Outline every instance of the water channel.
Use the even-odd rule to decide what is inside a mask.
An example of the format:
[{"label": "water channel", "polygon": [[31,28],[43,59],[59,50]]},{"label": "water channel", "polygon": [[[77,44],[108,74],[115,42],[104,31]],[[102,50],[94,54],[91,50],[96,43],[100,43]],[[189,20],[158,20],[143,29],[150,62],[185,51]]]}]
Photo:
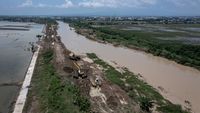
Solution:
[{"label": "water channel", "polygon": [[134,50],[122,47],[115,47],[109,44],[104,44],[93,41],[86,38],[78,34],[65,23],[59,21],[59,26],[58,33],[61,37],[63,42],[67,48],[77,54],[94,53],[102,59],[112,64],[113,61],[117,63],[120,66],[126,67],[131,71],[135,73],[139,73],[143,76],[144,80],[158,90],[161,94],[172,102],[176,104],[180,104],[184,106],[189,106],[185,102],[185,100],[189,101],[192,106],[192,110],[196,113],[200,113],[200,87],[199,89],[200,83],[200,71],[197,70],[190,67],[185,66],[178,64],[173,61],[168,60],[164,58],[154,56],[141,51]]}]

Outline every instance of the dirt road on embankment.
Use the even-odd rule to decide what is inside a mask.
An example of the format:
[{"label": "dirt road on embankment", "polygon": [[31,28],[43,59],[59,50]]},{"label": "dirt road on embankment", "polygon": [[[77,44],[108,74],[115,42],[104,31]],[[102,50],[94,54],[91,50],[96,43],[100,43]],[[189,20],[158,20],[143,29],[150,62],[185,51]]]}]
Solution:
[{"label": "dirt road on embankment", "polygon": [[[122,90],[119,86],[113,84],[107,80],[104,76],[103,70],[90,59],[85,56],[76,56],[72,55],[72,52],[68,50],[61,41],[59,36],[57,34],[57,25],[48,25],[46,29],[46,34],[41,42],[41,49],[32,81],[30,91],[28,95],[28,99],[24,109],[24,113],[39,113],[50,112],[59,113],[76,112],[76,113],[80,112],[111,113],[131,113],[135,112],[139,113],[143,113],[138,104],[130,99],[126,92]],[[71,58],[75,57],[76,59]]]}]

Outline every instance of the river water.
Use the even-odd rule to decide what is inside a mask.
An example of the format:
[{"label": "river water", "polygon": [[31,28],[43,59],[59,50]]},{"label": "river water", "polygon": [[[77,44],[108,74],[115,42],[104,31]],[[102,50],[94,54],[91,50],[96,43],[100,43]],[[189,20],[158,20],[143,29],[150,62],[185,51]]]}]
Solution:
[{"label": "river water", "polygon": [[109,44],[102,44],[88,39],[78,34],[73,30],[71,30],[68,24],[59,21],[59,26],[58,33],[61,37],[63,42],[68,49],[76,53],[76,54],[95,53],[102,59],[113,65],[113,61],[117,63],[120,66],[126,67],[131,71],[135,73],[139,73],[143,76],[144,80],[158,90],[164,97],[168,99],[172,102],[176,104],[180,104],[184,106],[191,106],[186,104],[185,99],[191,103],[193,112],[200,113],[200,71],[197,70],[190,67],[184,66],[168,60],[164,58],[154,56],[150,54],[143,52],[122,47],[115,47]]},{"label": "river water", "polygon": [[[31,44],[30,46],[29,42],[36,42],[37,38],[36,39],[36,35],[41,33],[43,26],[38,24],[30,23],[25,23],[9,22],[1,21],[0,23],[0,27],[4,27],[12,29],[13,27],[16,29],[30,29],[28,30],[5,30],[1,29],[0,32],[0,84],[9,83],[17,83],[21,82],[22,84],[27,69],[32,56],[32,52],[30,50]],[[14,85],[9,86],[0,86],[0,113],[8,113],[13,102],[15,100],[19,90],[19,87],[18,87]],[[28,28],[23,28],[23,26],[28,26]]]}]

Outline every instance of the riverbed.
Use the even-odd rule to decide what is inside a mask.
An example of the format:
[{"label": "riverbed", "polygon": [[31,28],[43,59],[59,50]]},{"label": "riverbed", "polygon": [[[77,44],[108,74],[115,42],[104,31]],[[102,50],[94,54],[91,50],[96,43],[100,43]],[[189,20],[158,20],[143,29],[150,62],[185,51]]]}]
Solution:
[{"label": "riverbed", "polygon": [[[200,87],[199,89],[200,83],[200,71],[197,70],[190,67],[185,66],[178,64],[173,61],[168,60],[164,58],[158,57],[141,51],[130,49],[123,47],[115,47],[110,44],[104,44],[93,41],[88,39],[81,35],[77,34],[74,29],[70,29],[68,24],[62,22],[58,22],[59,24],[58,34],[61,36],[63,42],[67,48],[77,54],[94,53],[102,59],[113,65],[117,62],[117,66],[126,67],[131,71],[135,73],[140,73],[145,81],[152,86],[158,90],[164,97],[168,99],[172,102],[176,104],[180,104],[184,106],[191,107],[194,113],[200,113]],[[189,105],[188,103],[189,100]]]},{"label": "riverbed", "polygon": [[[43,26],[38,24],[32,23],[26,23],[10,22],[0,21],[0,26],[6,27],[6,29],[1,28],[0,33],[0,80],[0,84],[9,84],[5,86],[4,85],[0,86],[0,113],[8,113],[11,108],[12,105],[17,96],[20,87],[18,86],[17,85],[23,82],[23,81],[27,68],[28,67],[32,56],[32,52],[30,50],[31,44],[30,46],[29,42],[36,42],[37,40],[36,35],[41,33]],[[23,29],[29,29],[27,30],[21,30]]]}]

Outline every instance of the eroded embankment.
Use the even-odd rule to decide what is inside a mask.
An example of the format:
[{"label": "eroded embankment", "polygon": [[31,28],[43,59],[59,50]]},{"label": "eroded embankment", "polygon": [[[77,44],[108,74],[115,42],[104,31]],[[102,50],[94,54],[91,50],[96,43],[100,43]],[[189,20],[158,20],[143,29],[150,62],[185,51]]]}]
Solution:
[{"label": "eroded embankment", "polygon": [[41,50],[32,82],[28,100],[24,109],[24,113],[42,113],[46,112],[59,113],[63,113],[74,112],[79,113],[83,112],[90,113],[88,112],[103,113],[133,113],[156,112],[185,113],[180,106],[171,103],[165,99],[154,89],[143,81],[139,80],[138,76],[132,73],[123,68],[124,72],[119,72],[114,68],[98,58],[93,54],[88,54],[88,56],[76,56],[70,51],[66,49],[60,38],[57,34],[57,26],[53,25],[47,27],[47,32],[41,44]]},{"label": "eroded embankment", "polygon": [[[57,112],[61,113],[76,112],[76,113],[83,112],[117,113],[135,112],[139,113],[143,112],[135,101],[131,100],[127,94],[117,85],[113,84],[104,77],[104,72],[96,65],[90,59],[89,61],[87,57],[83,56],[79,59],[76,60],[71,58],[71,52],[65,48],[56,32],[56,26],[47,26],[47,33],[43,40],[41,44],[41,50],[32,82],[28,100],[25,108],[23,113],[32,113]],[[97,78],[100,83],[97,85]]]},{"label": "eroded embankment", "polygon": [[142,110],[148,112],[175,113],[187,113],[187,111],[182,110],[181,106],[179,105],[172,104],[171,102],[166,99],[158,92],[152,87],[142,80],[141,79],[141,75],[137,75],[131,72],[126,68],[121,68],[116,69],[97,57],[94,53],[87,53],[88,57],[92,59],[97,65],[101,67],[105,74],[105,77],[114,84],[116,84],[122,88],[129,96],[132,100],[137,102]]},{"label": "eroded embankment", "polygon": [[77,34],[73,28],[70,28],[68,24],[62,22],[58,22],[59,26],[58,32],[61,37],[63,42],[68,49],[71,50],[77,54],[90,53],[95,53],[100,58],[110,64],[117,67],[124,67],[128,68],[132,72],[139,73],[147,83],[155,88],[166,98],[175,104],[180,104],[185,107],[193,109],[191,111],[198,113],[199,109],[199,97],[200,91],[198,87],[200,84],[200,76],[199,78],[200,72],[192,68],[181,65],[169,60],[139,51],[126,48],[122,47],[115,47],[109,44],[102,44],[88,39],[81,35]]}]

